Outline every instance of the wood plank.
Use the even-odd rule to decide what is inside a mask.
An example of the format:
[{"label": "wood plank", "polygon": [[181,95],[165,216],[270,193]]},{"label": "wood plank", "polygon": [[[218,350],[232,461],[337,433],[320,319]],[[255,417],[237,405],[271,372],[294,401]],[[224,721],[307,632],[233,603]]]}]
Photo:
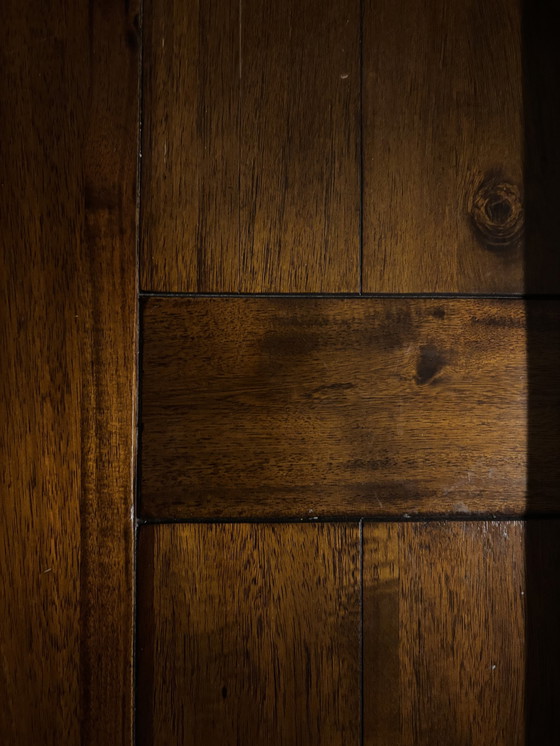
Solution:
[{"label": "wood plank", "polygon": [[[525,352],[525,304],[516,300],[435,300],[392,298],[217,298],[149,299],[143,306],[142,454],[141,511],[145,517],[333,516],[471,513],[522,514],[527,506],[527,364]],[[542,352],[538,363],[541,378],[548,381],[546,397],[532,396],[530,416],[545,423],[560,405],[560,374],[553,349],[546,352],[546,339],[558,337],[558,303],[529,300],[534,330],[539,326]],[[531,475],[531,511],[556,510],[560,465],[551,457],[539,472]]]},{"label": "wood plank", "polygon": [[401,525],[394,523],[364,523],[363,530],[363,672],[365,692],[363,715],[364,744],[379,746],[400,745],[401,725],[400,625],[399,607],[401,602],[406,605],[407,599],[401,597],[399,578]]},{"label": "wood plank", "polygon": [[[462,744],[514,746],[524,744],[525,613],[524,526],[519,522],[449,522],[364,525],[364,744],[407,746]],[[378,656],[387,656],[386,647],[396,648],[399,663],[387,671],[374,664]],[[390,719],[381,717],[385,711],[391,713]],[[390,564],[386,560],[390,546]]]},{"label": "wood plank", "polygon": [[312,0],[302,3],[298,0],[249,0],[243,4],[241,77],[240,290],[246,292],[350,292],[360,290],[359,214],[360,206],[359,148],[360,144],[360,3],[356,0]]},{"label": "wood plank", "polygon": [[196,0],[186,3],[175,0],[145,0],[143,12],[143,103],[142,186],[140,287],[146,290],[173,291],[225,291],[239,289],[239,52],[240,0]]},{"label": "wood plank", "polygon": [[363,287],[366,292],[425,292],[518,293],[524,291],[523,228],[523,170],[524,156],[521,0],[499,0],[490,4],[482,0],[437,0],[429,4],[399,0],[369,0],[364,6],[364,248]]},{"label": "wood plank", "polygon": [[141,529],[139,547],[139,721],[137,733],[140,745],[218,743],[224,746],[248,743],[294,746],[298,744],[358,746],[360,734],[359,639],[360,610],[359,535],[358,524],[197,524],[145,526]]},{"label": "wood plank", "polygon": [[137,4],[57,2],[48,8],[36,0],[4,2],[0,39],[0,96],[5,113],[0,123],[0,281],[4,295],[0,326],[1,374],[0,461],[5,469],[0,488],[2,519],[0,523],[0,634],[2,663],[0,677],[0,741],[4,744],[128,745],[132,743],[132,473],[135,367],[135,177],[137,117]]},{"label": "wood plank", "polygon": [[359,0],[298,2],[196,2],[188,4],[148,0],[144,12],[145,46],[141,288],[150,291],[259,292],[338,292],[359,290],[360,129],[359,118]]}]

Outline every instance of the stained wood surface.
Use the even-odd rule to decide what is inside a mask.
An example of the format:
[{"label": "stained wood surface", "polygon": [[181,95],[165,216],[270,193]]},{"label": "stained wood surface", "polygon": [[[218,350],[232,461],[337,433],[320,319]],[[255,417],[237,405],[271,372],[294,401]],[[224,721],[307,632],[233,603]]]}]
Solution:
[{"label": "stained wood surface", "polygon": [[23,3],[4,2],[0,39],[0,96],[4,111],[0,126],[0,274],[3,296],[0,330],[1,374],[0,460],[2,464],[0,540],[0,632],[2,664],[0,678],[0,742],[7,745],[66,744],[132,744],[132,469],[135,369],[135,194],[137,55],[136,3],[118,4],[56,2],[51,8],[33,0]]},{"label": "stained wood surface", "polygon": [[360,13],[358,0],[299,3],[295,0],[283,2],[196,2],[188,4],[150,0],[144,6],[144,130],[143,143],[141,288],[153,291],[338,292],[359,290],[360,126]]},{"label": "stained wood surface", "polygon": [[[525,342],[525,307],[522,301],[386,299],[150,298],[143,306],[142,451],[141,512],[148,517],[189,517],[378,515],[469,513],[517,514],[525,511],[527,482],[527,400]],[[539,319],[541,338],[540,374],[560,390],[556,352],[546,347],[547,329],[553,337],[558,324],[555,301],[530,301],[534,324]],[[557,508],[558,461],[550,457],[532,477],[530,506],[533,511]],[[532,416],[546,424],[560,403],[549,384],[546,398],[532,397]]]},{"label": "stained wood surface", "polygon": [[[531,286],[524,288],[523,231],[524,154],[521,4],[518,0],[500,0],[490,4],[482,0],[437,0],[428,4],[385,0],[365,3],[363,34],[364,88],[363,132],[364,182],[364,247],[363,286],[365,292],[431,292],[514,293],[537,289],[550,282],[546,270],[537,284],[531,271]],[[533,48],[533,69],[540,53]],[[547,152],[545,143],[539,145],[539,153]],[[527,85],[536,84],[531,75]]]},{"label": "stained wood surface", "polygon": [[525,593],[531,590],[525,579],[524,526],[519,522],[436,522],[432,523],[364,524],[364,743],[368,746],[409,746],[463,744],[514,746],[525,744],[524,698],[525,686]]},{"label": "stained wood surface", "polygon": [[277,525],[203,524],[146,526],[141,529],[139,548],[139,607],[138,660],[139,666],[138,743],[148,745],[220,743],[224,746],[246,743],[287,745],[358,746],[360,730],[359,643],[360,604],[359,573],[359,530],[357,524],[281,524]]}]

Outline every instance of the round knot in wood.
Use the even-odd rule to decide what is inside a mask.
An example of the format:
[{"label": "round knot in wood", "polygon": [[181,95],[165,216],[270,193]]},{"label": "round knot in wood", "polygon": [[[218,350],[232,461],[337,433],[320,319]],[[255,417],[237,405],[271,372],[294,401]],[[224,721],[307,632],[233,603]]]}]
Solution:
[{"label": "round knot in wood", "polygon": [[496,251],[516,248],[520,243],[523,235],[524,223],[524,214],[521,194],[518,187],[496,176],[492,176],[484,180],[475,194],[471,210],[471,219],[477,237],[487,250]]}]

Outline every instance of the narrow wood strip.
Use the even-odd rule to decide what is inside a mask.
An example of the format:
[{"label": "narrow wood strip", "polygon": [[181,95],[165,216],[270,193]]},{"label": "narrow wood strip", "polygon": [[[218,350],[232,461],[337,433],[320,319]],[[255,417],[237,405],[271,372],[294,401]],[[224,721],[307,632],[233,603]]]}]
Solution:
[{"label": "narrow wood strip", "polygon": [[359,291],[360,129],[360,5],[358,0],[314,0],[302,3],[297,0],[246,0],[243,4],[241,33],[240,216],[241,276],[239,290],[247,292],[347,292]]},{"label": "narrow wood strip", "polygon": [[[400,634],[399,606],[401,602],[399,577],[400,569],[400,533],[398,524],[388,523],[365,523],[363,554],[363,587],[364,703],[364,746],[399,746],[401,730]],[[402,603],[406,604],[407,600],[402,598]]]},{"label": "narrow wood strip", "polygon": [[240,0],[195,0],[186,4],[178,1],[146,0],[143,13],[144,118],[142,156],[142,245],[140,269],[141,289],[171,291],[229,291],[239,289],[239,53]]},{"label": "narrow wood strip", "polygon": [[0,488],[2,515],[0,523],[0,637],[1,643],[0,706],[0,742],[4,744],[130,745],[132,741],[132,576],[133,572],[132,491],[136,326],[135,210],[138,65],[138,4],[56,2],[48,7],[34,0],[24,3],[9,1],[3,4],[0,34],[0,98],[5,111],[0,124],[0,283],[5,294],[0,324],[1,368],[0,461],[5,471]]}]

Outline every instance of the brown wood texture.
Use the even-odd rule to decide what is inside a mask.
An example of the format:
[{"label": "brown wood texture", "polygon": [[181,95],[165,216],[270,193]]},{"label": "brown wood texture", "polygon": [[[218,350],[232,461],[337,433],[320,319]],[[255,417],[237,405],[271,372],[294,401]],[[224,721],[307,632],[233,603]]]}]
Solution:
[{"label": "brown wood texture", "polygon": [[524,525],[520,522],[451,522],[441,523],[364,524],[364,744],[368,746],[439,746],[475,744],[479,746],[512,746],[525,744],[524,714],[525,668],[525,580]]},{"label": "brown wood texture", "polygon": [[0,328],[1,374],[0,460],[2,464],[0,540],[0,742],[7,745],[56,744],[132,744],[132,473],[135,371],[135,179],[137,116],[137,4],[55,2],[50,8],[35,0],[22,3],[9,0],[3,6],[0,36],[0,95],[3,111],[0,127],[0,282],[3,294]]},{"label": "brown wood texture", "polygon": [[[143,305],[142,448],[141,513],[147,517],[329,516],[477,513],[522,514],[526,506],[527,476],[527,402],[524,305],[522,301],[337,298],[216,298],[150,299]],[[560,383],[554,351],[546,348],[546,335],[559,325],[554,301],[530,301],[535,324],[539,322],[542,336],[541,374]],[[552,457],[531,480],[531,510],[555,509],[559,467]],[[546,419],[560,404],[557,384],[555,395],[532,399],[532,416]]]},{"label": "brown wood texture", "polygon": [[297,2],[245,1],[179,3],[149,0],[144,7],[144,133],[143,137],[141,289],[151,291],[258,292],[358,292],[360,280],[359,218],[360,200],[360,16],[358,0]]},{"label": "brown wood texture", "polygon": [[517,293],[535,287],[524,287],[523,234],[523,170],[525,146],[522,61],[521,0],[438,0],[428,3],[382,0],[366,0],[364,11],[363,44],[364,68],[363,151],[364,163],[364,242],[363,287],[366,292],[422,292]]},{"label": "brown wood texture", "polygon": [[357,524],[231,524],[142,526],[139,541],[139,615],[138,660],[139,664],[138,743],[149,745],[218,743],[224,746],[246,743],[282,745],[358,746],[360,737],[359,632],[360,622],[359,529]]}]

